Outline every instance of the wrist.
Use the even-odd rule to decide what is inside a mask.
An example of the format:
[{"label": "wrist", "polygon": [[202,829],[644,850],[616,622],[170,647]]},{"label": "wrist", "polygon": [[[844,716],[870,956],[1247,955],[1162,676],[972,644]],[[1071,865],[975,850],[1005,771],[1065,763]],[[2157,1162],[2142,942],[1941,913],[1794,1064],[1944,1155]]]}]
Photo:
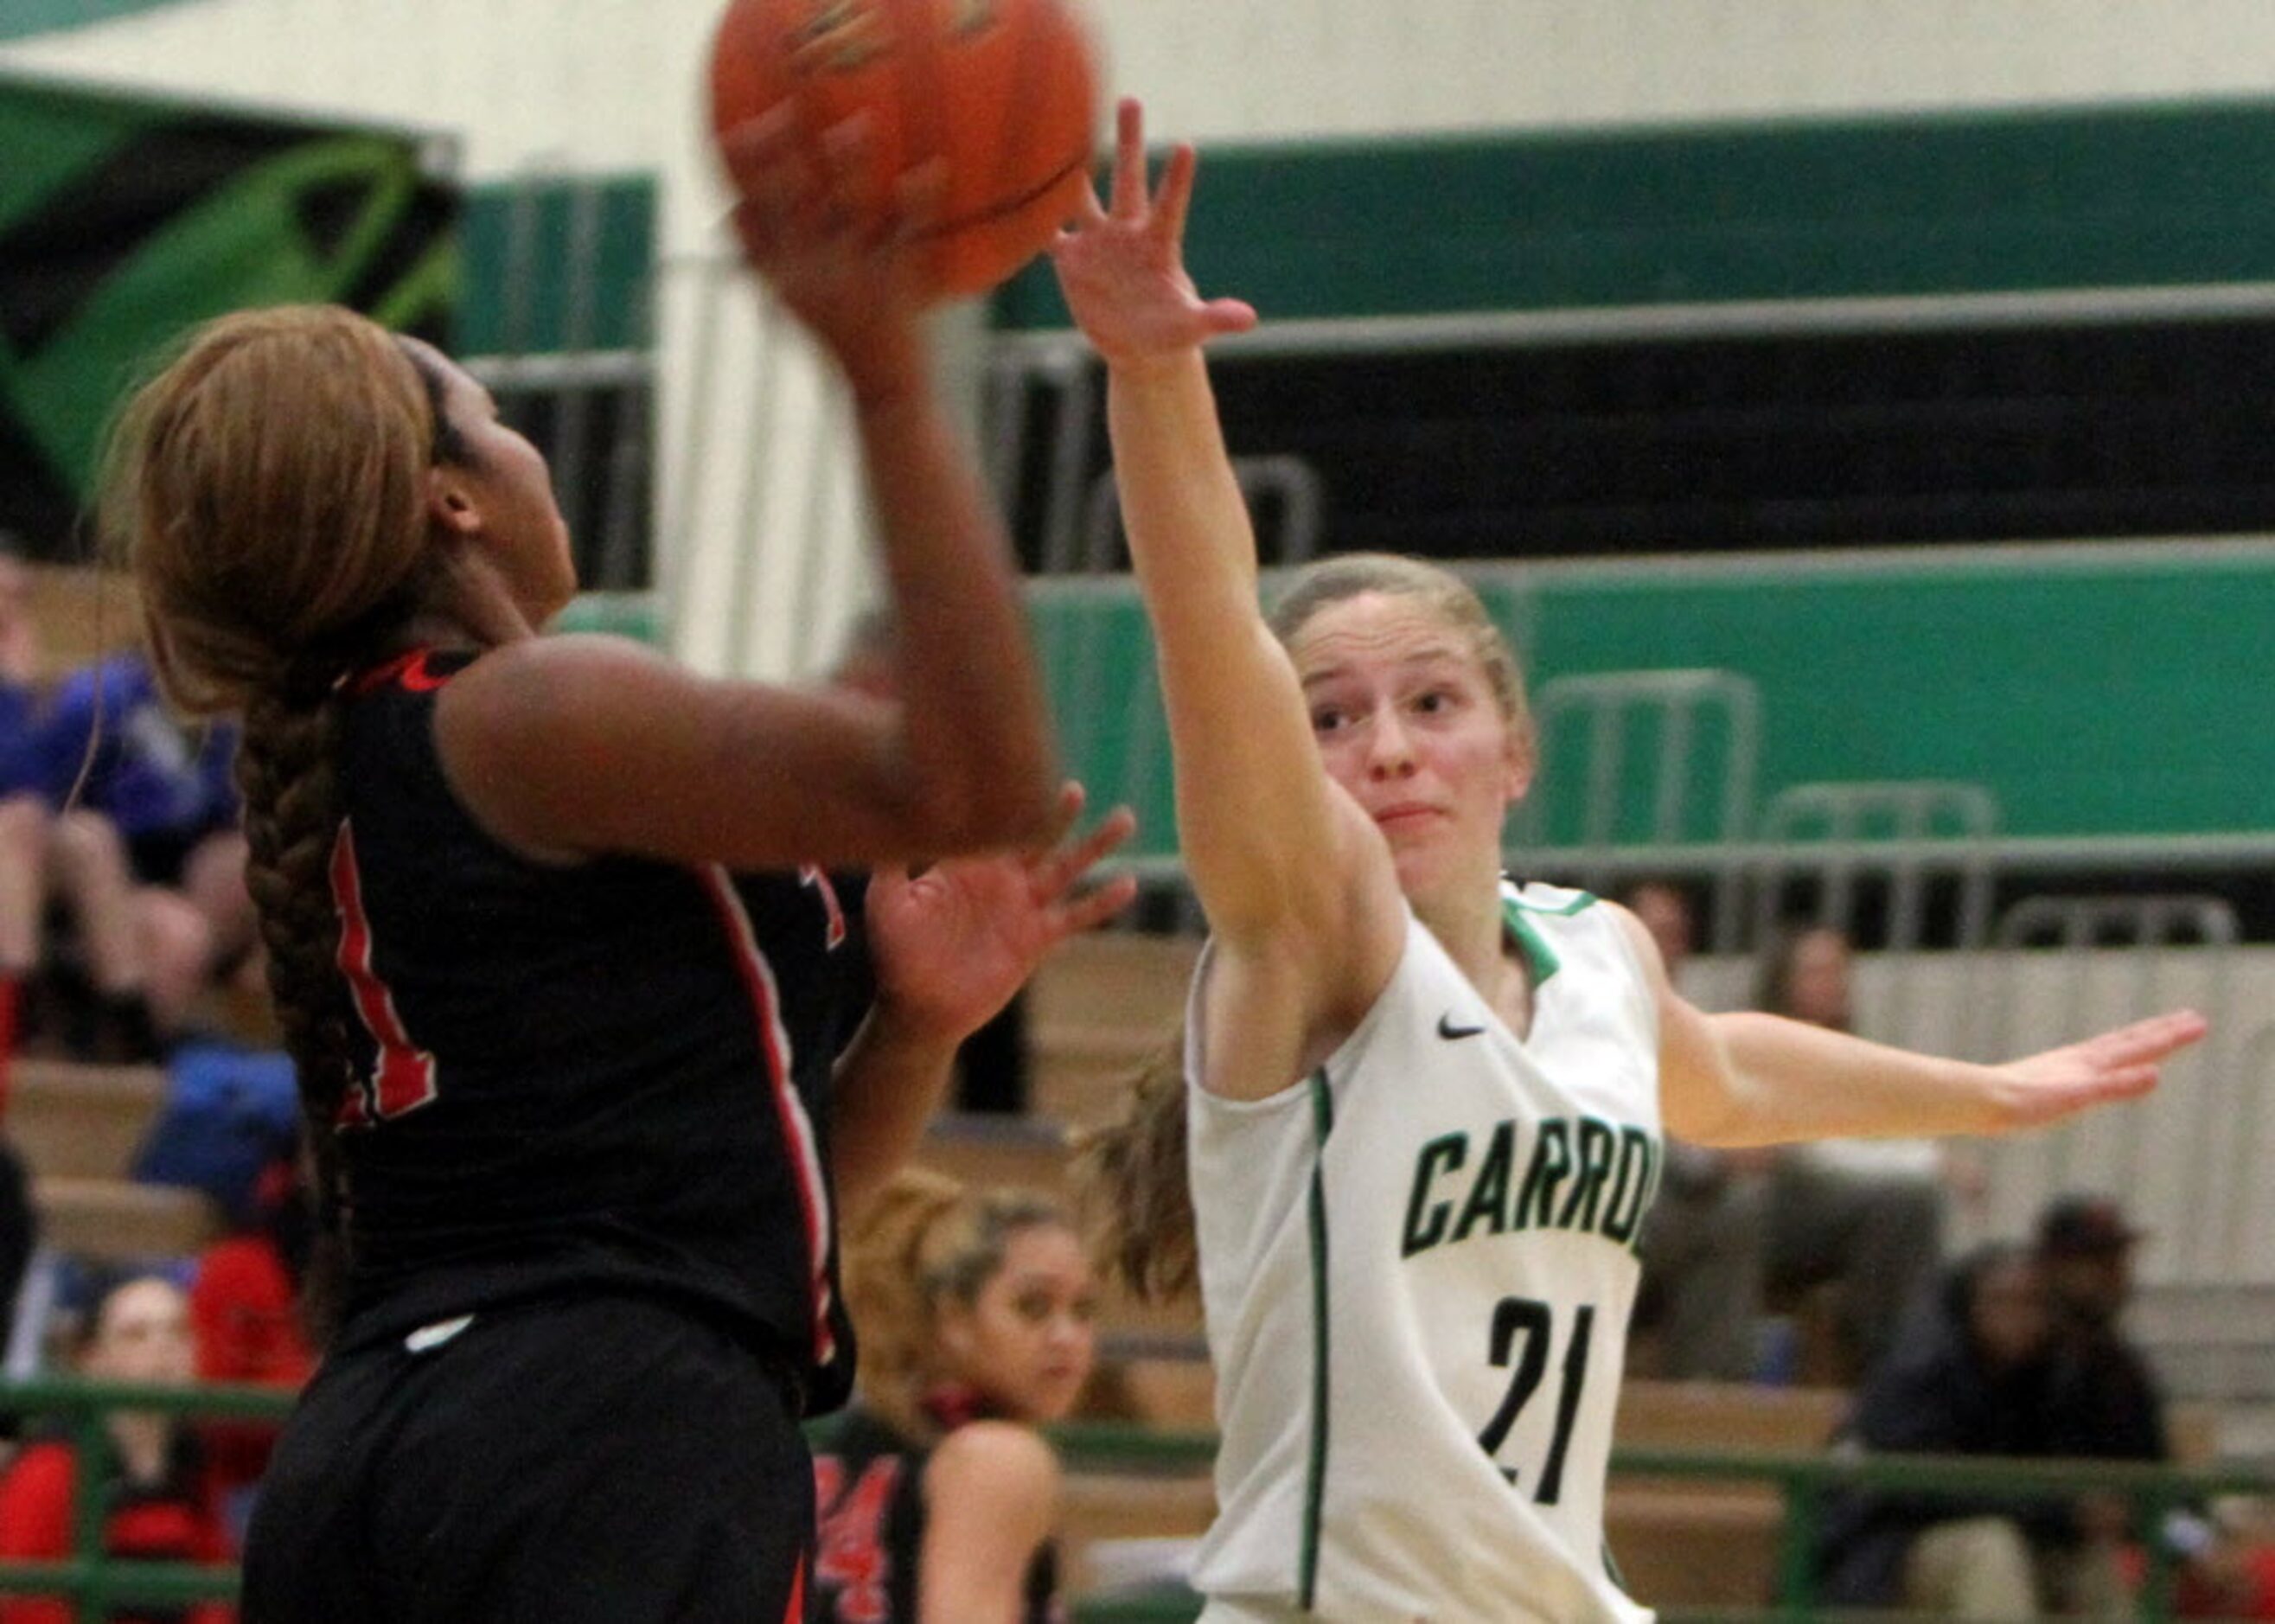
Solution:
[{"label": "wrist", "polygon": [[865,412],[881,411],[930,398],[931,377],[925,344],[917,331],[888,320],[880,323],[881,330],[865,331],[859,340],[835,351],[840,367],[857,409]]},{"label": "wrist", "polygon": [[1152,386],[1168,386],[1183,383],[1193,371],[1206,371],[1204,351],[1197,344],[1163,350],[1128,351],[1100,354],[1112,381],[1127,388],[1144,389]]},{"label": "wrist", "polygon": [[950,1059],[969,1032],[943,1012],[931,1008],[881,988],[874,997],[863,1028],[864,1041],[874,1048],[888,1049],[912,1061]]}]

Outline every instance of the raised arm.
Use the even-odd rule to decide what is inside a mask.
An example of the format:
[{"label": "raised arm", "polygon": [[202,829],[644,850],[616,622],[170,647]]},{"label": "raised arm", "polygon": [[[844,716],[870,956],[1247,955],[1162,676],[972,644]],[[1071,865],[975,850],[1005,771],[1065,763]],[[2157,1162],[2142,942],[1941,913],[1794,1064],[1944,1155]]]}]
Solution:
[{"label": "raised arm", "polygon": [[935,394],[905,243],[928,213],[936,183],[920,175],[907,181],[884,236],[852,224],[864,212],[848,205],[865,168],[866,137],[858,125],[833,132],[820,173],[807,162],[786,120],[770,116],[739,132],[727,149],[742,200],[735,216],[749,260],[835,362],[850,392],[898,638],[902,703],[888,706],[835,693],[706,680],[601,639],[542,639],[496,651],[453,684],[441,712],[444,753],[460,792],[487,824],[517,844],[566,851],[622,850],[757,867],[805,861],[857,864],[1022,842],[1048,830],[1054,780],[1047,716],[1007,540]]},{"label": "raised arm", "polygon": [[2203,1037],[2207,1023],[2193,1010],[2173,1011],[2002,1065],[1984,1065],[1922,1054],[1761,1012],[1704,1015],[1674,991],[1646,930],[1621,910],[1621,921],[1655,997],[1659,1022],[1660,1093],[1667,1130],[1694,1144],[1733,1148],[1832,1137],[1895,1137],[1995,1135],[2044,1125],[2092,1107],[2144,1095],[2157,1086],[2161,1063]]},{"label": "raised arm", "polygon": [[[1255,537],[1225,446],[1201,348],[1206,339],[1251,327],[1255,313],[1238,300],[1202,301],[1182,262],[1182,238],[1197,162],[1190,146],[1173,150],[1157,190],[1148,198],[1141,113],[1133,101],[1120,105],[1110,207],[1092,198],[1052,253],[1071,313],[1106,364],[1115,472],[1139,587],[1151,621],[1173,753],[1181,855],[1223,957],[1276,966],[1306,984],[1287,989],[1305,1021],[1349,967],[1354,896],[1364,892],[1394,909],[1394,876],[1372,830],[1323,771],[1298,677],[1260,614]],[[1364,944],[1379,956],[1379,929]]]}]

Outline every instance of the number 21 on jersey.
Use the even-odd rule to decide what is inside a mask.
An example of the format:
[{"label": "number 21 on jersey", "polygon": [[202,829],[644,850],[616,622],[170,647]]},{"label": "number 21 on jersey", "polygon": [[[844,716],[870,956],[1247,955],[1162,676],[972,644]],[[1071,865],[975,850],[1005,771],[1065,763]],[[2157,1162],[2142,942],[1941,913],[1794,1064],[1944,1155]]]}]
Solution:
[{"label": "number 21 on jersey", "polygon": [[[1500,1405],[1479,1434],[1478,1442],[1513,1486],[1520,1485],[1521,1469],[1501,1460],[1500,1452],[1516,1422],[1544,1380],[1557,1329],[1552,1305],[1536,1299],[1513,1296],[1501,1299],[1495,1308],[1489,1332],[1488,1356],[1493,1367],[1509,1371],[1508,1384]],[[1584,1386],[1596,1310],[1591,1304],[1575,1310],[1561,1363],[1552,1441],[1535,1477],[1532,1497],[1537,1503],[1553,1506],[1560,1499],[1566,1454]]]}]

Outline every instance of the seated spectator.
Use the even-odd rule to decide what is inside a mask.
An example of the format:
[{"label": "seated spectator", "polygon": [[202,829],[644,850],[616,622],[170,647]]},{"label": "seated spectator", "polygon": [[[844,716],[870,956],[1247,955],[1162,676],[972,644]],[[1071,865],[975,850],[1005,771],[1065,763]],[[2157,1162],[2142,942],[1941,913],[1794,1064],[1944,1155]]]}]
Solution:
[{"label": "seated spectator", "polygon": [[[109,1556],[148,1561],[224,1563],[233,1557],[192,1434],[170,1416],[155,1412],[112,1411],[107,1424],[117,1480],[106,1485],[103,1550]],[[185,1385],[193,1379],[192,1353],[185,1303],[180,1290],[161,1276],[142,1274],[114,1284],[89,1309],[76,1358],[79,1373],[94,1380]],[[78,1463],[69,1441],[53,1439],[27,1446],[0,1479],[0,1560],[63,1560],[72,1555],[73,1492]],[[234,1609],[217,1602],[189,1607],[117,1606],[108,1615],[117,1624],[230,1624]],[[71,1624],[72,1605],[58,1598],[0,1598],[0,1624]]]},{"label": "seated spectator", "polygon": [[[1867,1371],[1892,1348],[1900,1323],[1941,1263],[1947,1198],[1943,1152],[1930,1140],[1833,1138],[1780,1148],[1772,1156],[1765,1203],[1765,1289],[1772,1300],[1833,1285],[1842,1362],[1848,1373]],[[1852,1031],[1850,942],[1843,931],[1819,925],[1787,933],[1775,941],[1765,961],[1756,1002],[1760,1009],[1843,1031]]]},{"label": "seated spectator", "polygon": [[[2037,1232],[2037,1257],[2049,1292],[2053,1329],[2048,1398],[2053,1448],[2066,1456],[2158,1462],[2173,1461],[2162,1388],[2144,1354],[2128,1339],[2122,1324],[2134,1288],[2133,1257],[2144,1234],[2130,1224],[2119,1203],[2104,1197],[2072,1193],[2052,1201],[2041,1213]],[[2150,1541],[2162,1542],[2180,1564],[2182,1580],[2199,1591],[2218,1590],[2233,1574],[2235,1555],[2217,1522],[2201,1507],[2177,1508],[2154,1527],[2145,1523],[2121,1500],[2098,1499],[2088,1501],[2080,1513],[2100,1538],[2144,1548]]]},{"label": "seated spectator", "polygon": [[[72,1054],[111,1060],[147,1059],[155,1049],[148,1003],[152,962],[186,964],[205,956],[207,932],[193,919],[184,927],[163,906],[139,896],[123,844],[108,817],[63,800],[72,782],[50,759],[53,711],[27,567],[11,550],[0,545],[0,1099],[4,1099],[4,1064],[24,1040],[41,1039]],[[68,929],[72,952],[59,956],[53,929],[57,923]]]},{"label": "seated spectator", "polygon": [[[190,730],[174,715],[142,653],[129,652],[106,657],[65,676],[57,688],[40,732],[39,752],[45,784],[65,832],[72,862],[123,872],[132,892],[144,996],[159,1033],[175,1035],[185,1027],[215,973],[241,966],[253,951],[256,935],[231,767],[235,736],[225,726]],[[101,967],[91,966],[101,991]]]},{"label": "seated spectator", "polygon": [[[1818,1599],[1828,1605],[1905,1605],[1943,1619],[2027,1620],[2096,1603],[2112,1591],[2118,1548],[2080,1519],[2077,1506],[2003,1493],[1961,1494],[1858,1489],[1835,1495],[1825,1508],[1818,1550]],[[1871,1451],[2030,1458],[2059,1454],[2047,1402],[2052,1333],[2045,1282],[2034,1256],[2021,1248],[1992,1245],[1954,1265],[1900,1346],[1868,1373],[1841,1440]]]},{"label": "seated spectator", "polygon": [[[296,1393],[314,1371],[316,1362],[302,1316],[300,1295],[314,1227],[297,1159],[288,1157],[273,1163],[262,1180],[249,1221],[200,1254],[188,1295],[197,1376],[200,1380],[270,1386]],[[199,1429],[209,1467],[210,1481],[233,1533],[241,1534],[281,1424],[271,1421],[205,1421]]]},{"label": "seated spectator", "polygon": [[935,1174],[903,1169],[846,1236],[844,1288],[862,1347],[858,1401],[816,1434],[819,1618],[831,1624],[914,1624],[920,1619],[987,1624],[1040,1624],[1055,1617],[1056,1560],[1050,1537],[1058,1510],[1059,1466],[1037,1427],[1066,1417],[1082,1393],[1094,1362],[1094,1286],[1082,1248],[1066,1215],[1042,1197],[1009,1191],[970,1191]]},{"label": "seated spectator", "polygon": [[[1660,1186],[1646,1220],[1639,1252],[1644,1272],[1635,1318],[1636,1330],[1656,1336],[1656,1373],[1667,1378],[1742,1381],[1759,1375],[1758,1335],[1763,1304],[1767,1175],[1773,1153],[1761,1151],[1723,1151],[1689,1144],[1668,1137]],[[1620,898],[1651,933],[1677,990],[1696,942],[1693,914],[1687,893],[1671,881],[1651,880],[1637,884]]]}]

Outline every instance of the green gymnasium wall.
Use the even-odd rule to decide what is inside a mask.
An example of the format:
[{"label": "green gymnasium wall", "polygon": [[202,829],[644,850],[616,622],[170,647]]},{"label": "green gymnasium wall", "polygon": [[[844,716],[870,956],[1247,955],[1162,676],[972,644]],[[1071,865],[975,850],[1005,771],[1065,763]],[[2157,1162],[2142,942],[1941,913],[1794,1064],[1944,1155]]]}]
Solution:
[{"label": "green gymnasium wall", "polygon": [[[1492,570],[1474,574],[1500,622],[1520,645],[1535,689],[1564,674],[1639,668],[1718,668],[1744,674],[1759,686],[1763,717],[1757,804],[1791,783],[1926,778],[1980,782],[2000,799],[2005,835],[2026,836],[2179,836],[2263,830],[2275,825],[2275,729],[2265,725],[2264,697],[2275,690],[2275,550],[2176,544],[2037,560],[1901,559]],[[1129,798],[1140,812],[1142,850],[1156,857],[1175,851],[1171,789],[1147,635],[1127,581],[1039,583],[1036,618],[1069,769],[1085,778],[1096,804]],[[1552,752],[1537,792],[1550,835],[1570,838],[1583,784],[1569,751]],[[1689,838],[1711,837],[1711,797],[1695,797]],[[1639,782],[1622,836],[1643,838]]]},{"label": "green gymnasium wall", "polygon": [[[2275,211],[2247,207],[2275,167],[2275,102],[2230,102],[1895,115],[1207,148],[1190,225],[1188,256],[1203,291],[1249,298],[1269,320],[1802,298],[2183,285],[2275,280]],[[1016,329],[1067,325],[1047,266],[1035,265],[998,296],[997,324]]]},{"label": "green gymnasium wall", "polygon": [[474,356],[641,349],[650,345],[658,182],[651,173],[487,182],[468,187],[461,230],[465,268],[454,340],[459,353]]}]

